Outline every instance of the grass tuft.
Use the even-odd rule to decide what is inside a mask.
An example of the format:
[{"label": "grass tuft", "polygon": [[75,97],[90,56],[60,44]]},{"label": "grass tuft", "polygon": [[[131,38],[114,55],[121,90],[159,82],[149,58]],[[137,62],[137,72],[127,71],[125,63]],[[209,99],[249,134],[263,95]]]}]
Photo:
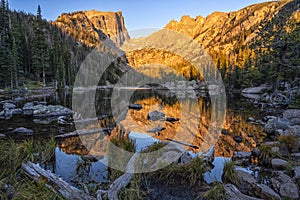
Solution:
[{"label": "grass tuft", "polygon": [[225,184],[226,183],[238,184],[239,180],[237,173],[235,169],[235,162],[233,161],[227,161],[229,162],[225,162],[223,171],[222,180]]},{"label": "grass tuft", "polygon": [[216,181],[216,182],[213,183],[213,187],[209,190],[203,193],[196,198],[197,199],[201,199],[202,196],[204,199],[211,200],[225,200],[226,198],[226,192],[224,188],[221,183],[220,183]]}]

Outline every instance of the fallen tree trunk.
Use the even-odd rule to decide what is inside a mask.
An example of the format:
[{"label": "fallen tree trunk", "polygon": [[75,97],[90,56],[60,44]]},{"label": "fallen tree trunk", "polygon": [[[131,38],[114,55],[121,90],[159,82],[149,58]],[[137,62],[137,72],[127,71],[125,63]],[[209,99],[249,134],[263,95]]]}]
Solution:
[{"label": "fallen tree trunk", "polygon": [[194,145],[190,144],[180,141],[175,140],[168,138],[164,139],[168,141],[169,141],[183,145],[197,149],[199,149],[199,147]]},{"label": "fallen tree trunk", "polygon": [[55,136],[55,139],[62,139],[72,137],[84,135],[94,134],[99,133],[103,133],[104,130],[102,129],[94,129],[90,130],[77,130],[73,132],[65,134]]},{"label": "fallen tree trunk", "polygon": [[68,199],[83,200],[81,199],[90,200],[95,200],[95,198],[72,186],[63,180],[58,176],[50,172],[43,169],[38,165],[40,164],[36,164],[29,162],[25,163],[22,163],[22,168],[26,174],[27,175],[32,179],[38,182],[39,181],[46,181],[46,186],[52,190],[53,191],[60,194],[61,195],[65,198]]},{"label": "fallen tree trunk", "polygon": [[108,191],[100,190],[97,191],[97,200],[102,200],[102,195],[103,193],[107,193],[107,196],[109,200],[118,200],[118,194],[121,189],[127,186],[133,177],[135,165],[135,162],[138,156],[138,155],[136,152],[131,158],[127,166],[126,171],[123,175],[118,178],[110,185],[110,189]]}]

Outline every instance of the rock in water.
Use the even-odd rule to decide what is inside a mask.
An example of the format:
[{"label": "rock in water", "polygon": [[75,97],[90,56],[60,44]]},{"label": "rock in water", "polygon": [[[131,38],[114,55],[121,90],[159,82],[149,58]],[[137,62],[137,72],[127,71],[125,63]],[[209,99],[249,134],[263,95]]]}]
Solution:
[{"label": "rock in water", "polygon": [[27,128],[21,127],[19,128],[17,128],[12,131],[14,133],[16,133],[24,135],[32,135],[33,134],[33,130]]},{"label": "rock in water", "polygon": [[242,136],[238,135],[239,136],[234,136],[233,139],[235,141],[238,143],[241,143],[243,140]]},{"label": "rock in water", "polygon": [[165,117],[165,114],[156,110],[155,110],[152,112],[148,113],[147,119],[148,118],[149,120],[156,121],[162,119]]},{"label": "rock in water", "polygon": [[137,110],[141,110],[142,109],[142,105],[138,104],[129,104],[128,108],[131,109]]},{"label": "rock in water", "polygon": [[167,116],[166,121],[173,123],[179,121],[179,118],[168,117]]}]

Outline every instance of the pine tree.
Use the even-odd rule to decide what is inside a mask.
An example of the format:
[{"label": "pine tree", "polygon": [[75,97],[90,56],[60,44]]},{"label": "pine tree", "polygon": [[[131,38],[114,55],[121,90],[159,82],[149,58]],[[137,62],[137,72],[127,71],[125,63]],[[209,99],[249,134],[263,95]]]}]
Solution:
[{"label": "pine tree", "polygon": [[32,47],[32,63],[34,71],[36,75],[36,78],[39,82],[42,78],[43,85],[46,86],[46,72],[49,68],[49,46],[46,42],[45,26],[43,20],[42,21],[41,9],[39,5],[38,7],[36,19],[34,26],[34,37]]}]

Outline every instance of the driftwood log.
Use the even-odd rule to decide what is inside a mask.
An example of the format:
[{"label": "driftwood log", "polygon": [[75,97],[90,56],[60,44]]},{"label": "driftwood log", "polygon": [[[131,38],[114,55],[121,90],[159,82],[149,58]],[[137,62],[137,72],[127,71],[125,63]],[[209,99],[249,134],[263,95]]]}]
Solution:
[{"label": "driftwood log", "polygon": [[133,177],[135,165],[135,162],[138,156],[138,155],[136,152],[131,158],[128,164],[127,165],[126,171],[123,175],[118,178],[110,185],[110,189],[106,191],[102,190],[98,190],[97,193],[97,200],[102,200],[102,195],[103,193],[107,193],[108,199],[111,200],[118,200],[118,194],[121,189],[127,186]]},{"label": "driftwood log", "polygon": [[36,164],[29,162],[25,163],[22,163],[22,168],[25,173],[32,179],[38,182],[39,181],[45,181],[48,188],[57,193],[58,193],[64,197],[64,198],[72,200],[83,200],[81,199],[90,200],[96,200],[95,198],[85,193],[81,190],[74,187],[70,185],[59,177],[59,176],[41,168],[39,164]]},{"label": "driftwood log", "polygon": [[[49,171],[42,169],[39,164],[35,164],[31,162],[22,163],[22,168],[25,173],[32,179],[37,182],[42,180],[46,182],[46,186],[56,193],[58,193],[67,199],[82,200],[82,199],[87,200],[96,200],[95,198],[85,193],[81,190],[74,187],[70,185],[62,179],[57,175]],[[133,177],[134,171],[135,162],[139,154],[134,154],[131,158],[127,166],[127,169],[125,173],[114,181],[110,186],[110,189],[106,191],[102,190],[97,191],[97,200],[103,200],[102,199],[102,194],[106,193],[109,200],[118,200],[118,194],[121,189],[127,186]]]},{"label": "driftwood log", "polygon": [[55,136],[55,139],[62,139],[72,137],[84,135],[94,134],[99,133],[103,133],[104,130],[102,129],[93,129],[89,130],[77,130],[73,132],[60,135]]},{"label": "driftwood log", "polygon": [[197,149],[199,149],[199,147],[194,145],[190,144],[180,141],[174,140],[169,138],[165,138],[165,140],[173,142],[179,144],[190,147]]}]

